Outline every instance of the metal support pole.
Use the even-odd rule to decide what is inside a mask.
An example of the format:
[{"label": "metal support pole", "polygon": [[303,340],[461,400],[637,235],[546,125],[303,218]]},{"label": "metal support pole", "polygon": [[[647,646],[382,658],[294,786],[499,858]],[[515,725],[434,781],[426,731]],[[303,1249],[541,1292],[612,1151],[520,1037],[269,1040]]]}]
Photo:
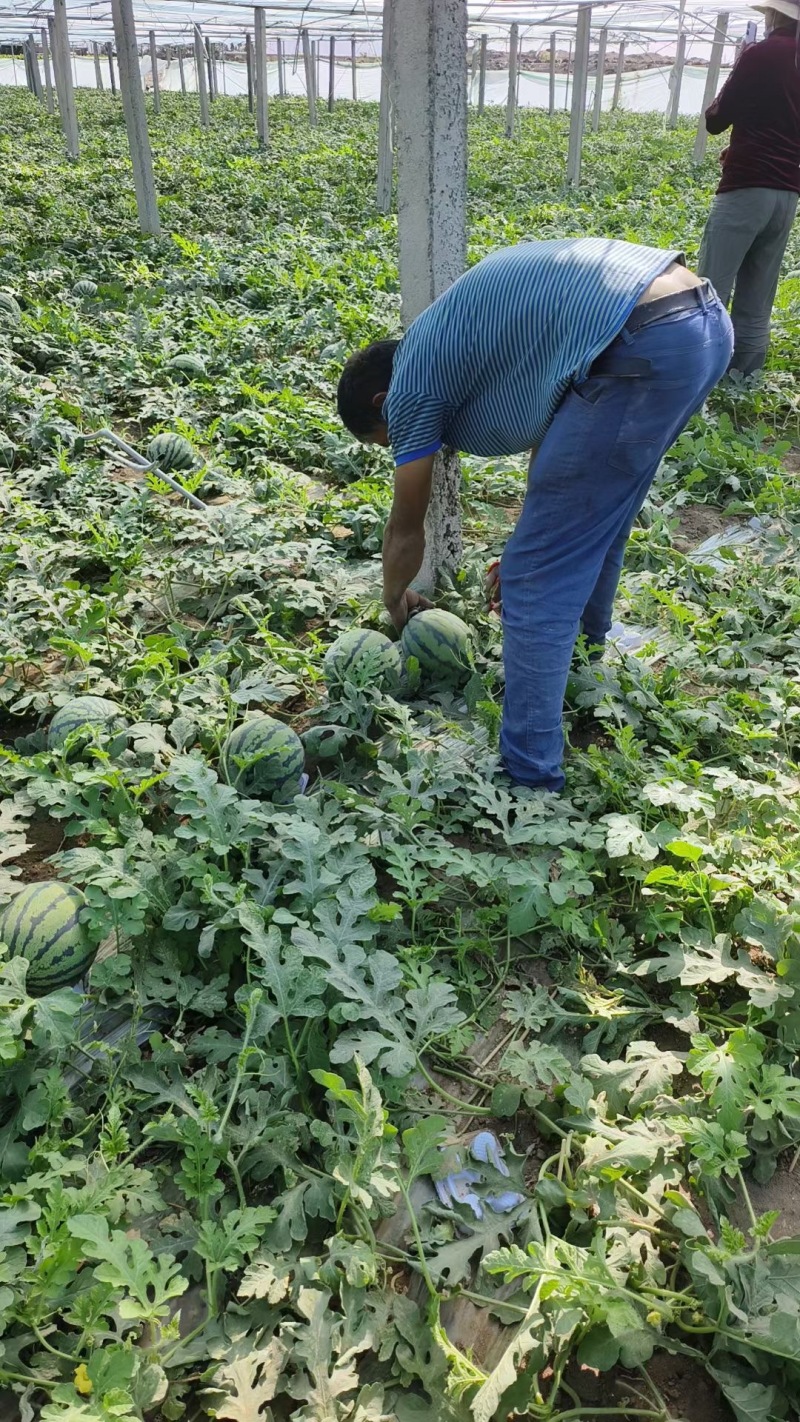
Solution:
[{"label": "metal support pole", "polygon": [[310,126],[316,128],[317,122],[313,53],[309,35],[307,29],[302,29],[302,44]]},{"label": "metal support pole", "polygon": [[286,91],[284,66],[283,43],[280,37],[277,40],[277,69],[278,89],[279,97],[285,97]]},{"label": "metal support pole", "polygon": [[151,61],[151,75],[153,98],[153,107],[155,114],[160,114],[160,95],[158,73],[157,60],[156,39],[154,30],[149,30],[149,49]]},{"label": "metal support pole", "polygon": [[622,83],[624,72],[626,42],[624,38],[620,43],[619,47],[617,64],[612,102],[612,110],[617,110],[619,103]]},{"label": "metal support pole", "polygon": [[[35,87],[32,70],[30,49],[27,40],[22,42],[22,53],[26,86],[29,92],[35,95]],[[14,67],[14,73],[16,77],[15,65]],[[12,57],[14,52],[12,48]]]},{"label": "metal support pole", "polygon": [[222,74],[222,88],[223,96],[227,96],[226,79],[225,43],[223,39],[220,48],[220,62]]},{"label": "metal support pole", "polygon": [[187,93],[183,54],[182,48],[178,48],[178,61],[181,90],[183,94]]},{"label": "metal support pole", "polygon": [[246,64],[248,108],[251,115],[254,111],[254,72],[253,45],[251,35],[247,31],[246,38]]},{"label": "metal support pole", "polygon": [[599,33],[596,76],[593,107],[592,128],[594,132],[598,131],[603,102],[605,67],[605,62],[608,34],[607,30],[604,26]]},{"label": "metal support pole", "polygon": [[480,54],[478,88],[478,116],[483,115],[485,104],[486,74],[487,62],[487,37],[485,34],[481,36],[480,47]]},{"label": "metal support pole", "polygon": [[474,103],[475,82],[477,75],[477,71],[479,51],[477,41],[473,41],[471,56],[468,95],[468,103]]},{"label": "metal support pole", "polygon": [[110,78],[110,84],[112,95],[116,95],[117,90],[113,59],[113,44],[109,41],[106,45],[106,50],[108,62]]},{"label": "metal support pole", "polygon": [[99,46],[97,42],[93,42],[93,52],[95,76],[96,88],[100,91],[104,91],[104,85],[102,75]]},{"label": "metal support pole", "polygon": [[196,77],[199,99],[201,125],[207,129],[210,124],[210,117],[209,96],[207,82],[205,45],[200,27],[195,24],[194,29],[194,46]]},{"label": "metal support pole", "polygon": [[356,39],[353,35],[351,38],[351,69],[352,91],[352,98],[354,102],[358,100],[357,65],[356,64]]},{"label": "metal support pole", "polygon": [[134,0],[112,0],[112,13],[120,77],[120,88],[132,165],[140,228],[143,233],[158,236],[161,232],[144,96],[142,86],[133,8]]},{"label": "metal support pole", "polygon": [[572,61],[572,39],[570,38],[569,42],[564,100],[564,111],[568,111],[568,105],[570,85],[570,80]]},{"label": "metal support pole", "polygon": [[567,169],[567,181],[575,187],[580,181],[582,145],[585,121],[586,95],[587,91],[591,17],[591,5],[581,4],[578,9],[575,40],[575,58]]},{"label": "metal support pole", "polygon": [[335,37],[331,36],[329,42],[329,74],[328,97],[328,111],[333,112],[334,106],[335,84],[335,52],[336,46]]},{"label": "metal support pole", "polygon": [[676,128],[679,116],[680,97],[685,60],[687,33],[682,31],[678,38],[675,61],[670,77],[670,92],[668,101],[666,122],[669,129]]},{"label": "metal support pole", "polygon": [[59,112],[69,158],[76,161],[80,155],[79,135],[70,57],[68,24],[65,0],[53,0],[53,16],[48,18],[48,25],[52,17],[51,45],[53,56]]},{"label": "metal support pole", "polygon": [[377,203],[378,211],[385,214],[391,210],[393,166],[392,133],[392,64],[394,0],[383,0],[383,25],[381,41],[381,76],[379,122],[377,187]]},{"label": "metal support pole", "polygon": [[321,38],[313,42],[315,83],[315,96],[318,102],[322,91],[321,74],[322,76],[322,41]]},{"label": "metal support pole", "polygon": [[517,22],[513,22],[510,29],[509,54],[509,74],[506,113],[505,133],[507,138],[513,138],[517,90],[518,48],[519,26]]},{"label": "metal support pole", "polygon": [[556,82],[556,57],[557,37],[557,33],[552,33],[550,37],[549,87],[549,101],[548,110],[550,117],[554,116],[555,110]]},{"label": "metal support pole", "polygon": [[714,36],[706,79],[700,119],[691,160],[696,163],[701,162],[705,155],[708,135],[705,122],[705,111],[710,105],[716,93],[718,84],[729,19],[729,12],[720,12],[717,17]]},{"label": "metal support pole", "polygon": [[255,82],[256,124],[259,146],[263,148],[267,146],[269,138],[267,67],[266,14],[262,7],[256,7],[254,11],[255,25]]},{"label": "metal support pole", "polygon": [[43,64],[45,79],[46,106],[49,113],[54,115],[55,107],[50,56],[50,49],[47,26],[43,26],[40,30],[42,49]]}]

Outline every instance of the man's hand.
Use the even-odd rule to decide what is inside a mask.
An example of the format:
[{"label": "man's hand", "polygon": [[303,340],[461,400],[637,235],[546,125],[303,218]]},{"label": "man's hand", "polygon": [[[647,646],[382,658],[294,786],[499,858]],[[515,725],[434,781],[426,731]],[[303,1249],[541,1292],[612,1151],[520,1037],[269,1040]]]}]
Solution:
[{"label": "man's hand", "polygon": [[416,612],[433,607],[433,603],[410,588],[401,595],[400,599],[390,604],[386,603],[392,622],[397,631],[401,631],[411,616]]}]

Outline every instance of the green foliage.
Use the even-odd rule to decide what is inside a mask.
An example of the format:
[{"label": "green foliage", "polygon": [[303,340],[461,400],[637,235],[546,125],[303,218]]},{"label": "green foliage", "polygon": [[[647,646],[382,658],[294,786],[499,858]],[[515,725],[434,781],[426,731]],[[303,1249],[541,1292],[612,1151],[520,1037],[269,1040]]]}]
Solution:
[{"label": "green foliage", "polygon": [[[260,152],[242,101],[220,99],[204,133],[192,99],[166,93],[151,126],[165,238],[139,236],[122,117],[111,94],[79,93],[82,160],[67,164],[55,122],[24,92],[6,91],[0,140],[0,471],[3,676],[0,680],[0,909],[28,882],[55,877],[82,890],[86,931],[101,947],[86,989],[31,996],[22,960],[0,963],[0,1181],[0,1385],[17,1393],[25,1422],[174,1422],[192,1416],[313,1422],[473,1422],[575,1415],[572,1360],[596,1370],[644,1368],[629,1406],[667,1422],[646,1364],[661,1349],[693,1358],[745,1422],[788,1418],[800,1390],[796,1240],[781,1240],[774,1211],[758,1216],[750,1198],[800,1142],[800,879],[796,862],[798,673],[797,483],[783,468],[797,420],[798,280],[782,283],[765,377],[723,386],[669,454],[632,541],[620,602],[625,618],[653,630],[643,654],[590,663],[579,649],[569,691],[568,791],[562,798],[519,795],[496,773],[502,683],[500,626],[482,605],[482,569],[500,551],[526,487],[523,460],[463,460],[467,564],[443,600],[471,628],[474,659],[465,688],[355,675],[326,690],[324,653],[344,632],[381,629],[379,549],[392,494],[388,456],[353,442],[335,418],[334,385],[346,350],[399,328],[395,222],[373,211],[376,110],[342,103],[311,132],[298,100],[273,104],[270,149]],[[524,238],[600,233],[696,251],[716,169],[690,165],[692,125],[616,113],[587,138],[581,191],[565,188],[566,122],[526,112],[509,144],[500,112],[487,111],[471,132],[469,259]],[[217,773],[225,739],[255,711],[303,734],[309,790],[281,805],[255,799]],[[180,479],[211,504],[207,519],[84,440],[105,425],[141,449],[173,450]],[[503,1156],[475,1166],[481,1193],[516,1200],[506,1214],[435,1194],[464,1155],[478,1122],[507,1132]],[[82,696],[117,704],[125,721],[47,746],[54,709]],[[498,1327],[492,1368],[451,1341],[460,1292]],[[742,555],[690,556],[706,529],[758,515],[764,532]]]}]

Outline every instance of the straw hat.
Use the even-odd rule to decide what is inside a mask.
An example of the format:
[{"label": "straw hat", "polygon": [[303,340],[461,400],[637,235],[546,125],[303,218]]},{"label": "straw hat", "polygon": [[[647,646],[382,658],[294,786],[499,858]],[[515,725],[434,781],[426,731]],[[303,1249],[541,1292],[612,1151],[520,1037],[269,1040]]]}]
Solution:
[{"label": "straw hat", "polygon": [[763,13],[771,10],[786,16],[790,19],[800,23],[800,0],[771,0],[770,4],[756,4],[751,7]]}]

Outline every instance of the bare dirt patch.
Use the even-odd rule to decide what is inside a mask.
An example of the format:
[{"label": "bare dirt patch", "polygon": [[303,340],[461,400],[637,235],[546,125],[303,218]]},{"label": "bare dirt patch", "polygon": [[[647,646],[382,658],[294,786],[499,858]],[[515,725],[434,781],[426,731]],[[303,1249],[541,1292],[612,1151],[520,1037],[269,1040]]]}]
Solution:
[{"label": "bare dirt patch", "polygon": [[55,867],[47,861],[62,848],[64,841],[63,825],[48,817],[36,817],[26,827],[26,837],[31,847],[12,862],[20,869],[19,882],[23,884],[51,879],[55,877]]},{"label": "bare dirt patch", "polygon": [[716,536],[733,527],[740,527],[742,518],[727,513],[716,506],[701,504],[688,504],[677,510],[678,528],[673,536],[674,545],[682,552],[690,551],[712,536]]},{"label": "bare dirt patch", "polygon": [[[795,1171],[791,1171],[792,1156],[787,1156],[771,1180],[764,1184],[747,1181],[747,1188],[755,1212],[758,1216],[771,1211],[780,1211],[780,1216],[772,1230],[773,1237],[778,1238],[800,1237],[800,1165]],[[742,1201],[731,1209],[731,1217],[739,1229],[748,1230],[750,1221]]]},{"label": "bare dirt patch", "polygon": [[800,448],[794,447],[783,456],[783,464],[786,471],[793,476],[800,476]]}]

